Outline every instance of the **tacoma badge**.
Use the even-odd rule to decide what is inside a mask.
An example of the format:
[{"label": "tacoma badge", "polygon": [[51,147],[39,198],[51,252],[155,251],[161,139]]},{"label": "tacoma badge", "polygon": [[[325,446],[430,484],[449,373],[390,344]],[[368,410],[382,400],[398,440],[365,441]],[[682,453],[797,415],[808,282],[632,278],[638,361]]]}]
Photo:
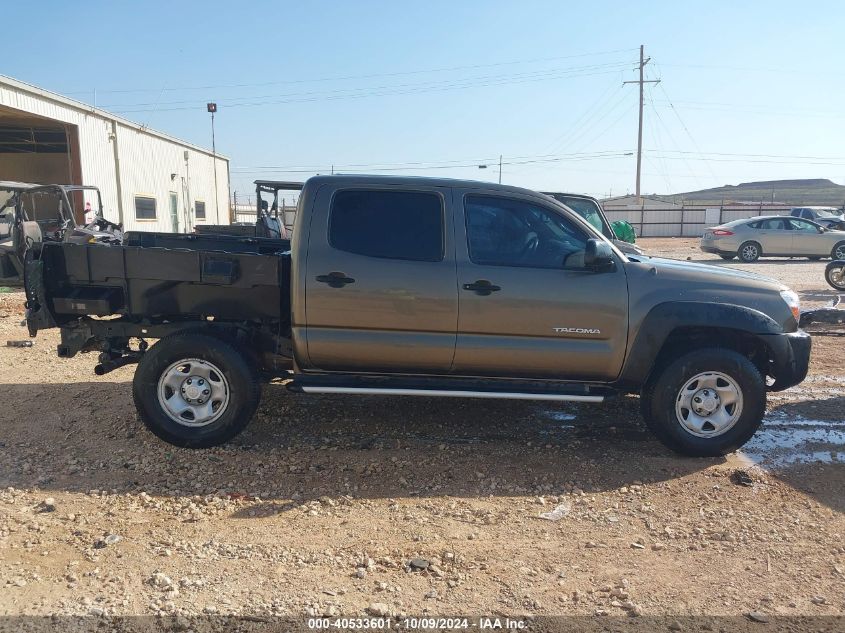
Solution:
[{"label": "tacoma badge", "polygon": [[557,333],[589,334],[601,334],[601,330],[596,328],[565,327],[553,327],[554,331]]}]

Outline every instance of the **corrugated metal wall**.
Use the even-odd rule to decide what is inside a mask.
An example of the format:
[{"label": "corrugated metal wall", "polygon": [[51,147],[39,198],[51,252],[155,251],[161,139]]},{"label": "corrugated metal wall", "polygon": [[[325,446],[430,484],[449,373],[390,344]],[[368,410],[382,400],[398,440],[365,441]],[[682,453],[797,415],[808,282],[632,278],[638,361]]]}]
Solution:
[{"label": "corrugated metal wall", "polygon": [[625,220],[634,226],[638,236],[645,237],[700,237],[706,228],[734,220],[764,215],[789,215],[791,207],[760,207],[741,205],[743,206],[666,208],[635,207],[624,209],[605,208],[605,213],[610,221]]},{"label": "corrugated metal wall", "polygon": [[[229,224],[228,162],[224,159],[217,158],[217,169],[219,212],[215,205],[214,172],[214,158],[210,155],[160,139],[121,124],[117,124],[116,140],[120,167],[124,214],[124,225],[127,230],[156,231],[174,231],[170,210],[170,194],[176,194],[178,230],[185,233],[186,224],[189,233],[197,223]],[[135,196],[153,197],[156,201],[157,217],[154,221],[135,218]],[[206,220],[197,219],[195,211],[197,201],[205,202]]]},{"label": "corrugated metal wall", "polygon": [[[0,105],[75,127],[78,133],[82,184],[97,186],[101,190],[106,217],[114,222],[122,218],[126,230],[170,231],[174,229],[170,211],[170,193],[178,194],[178,227],[181,232],[191,231],[196,223],[204,222],[195,218],[195,201],[205,201],[207,223],[229,224],[229,205],[228,160],[150,130],[143,130],[131,123],[81,104],[10,79],[0,77]],[[156,201],[156,220],[136,220],[134,198],[140,194],[154,197]],[[215,199],[214,174],[215,160],[217,168],[217,190]],[[214,201],[219,200],[219,210]]]}]

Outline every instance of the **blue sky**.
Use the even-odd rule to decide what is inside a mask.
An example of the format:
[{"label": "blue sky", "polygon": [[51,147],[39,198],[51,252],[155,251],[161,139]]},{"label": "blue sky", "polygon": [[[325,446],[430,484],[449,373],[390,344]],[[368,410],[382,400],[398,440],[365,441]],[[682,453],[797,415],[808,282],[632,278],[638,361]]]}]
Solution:
[{"label": "blue sky", "polygon": [[18,2],[4,8],[7,37],[0,73],[91,103],[126,117],[206,147],[211,144],[206,101],[218,101],[217,149],[231,159],[231,188],[246,196],[255,178],[298,179],[330,169],[498,179],[498,155],[503,155],[503,182],[536,188],[619,195],[633,190],[636,140],[637,88],[620,83],[634,78],[639,44],[652,58],[646,74],[663,82],[646,90],[643,191],[666,193],[755,180],[821,177],[845,183],[845,73],[842,40],[845,6],[837,2],[544,2],[538,1],[394,2],[171,2]]}]

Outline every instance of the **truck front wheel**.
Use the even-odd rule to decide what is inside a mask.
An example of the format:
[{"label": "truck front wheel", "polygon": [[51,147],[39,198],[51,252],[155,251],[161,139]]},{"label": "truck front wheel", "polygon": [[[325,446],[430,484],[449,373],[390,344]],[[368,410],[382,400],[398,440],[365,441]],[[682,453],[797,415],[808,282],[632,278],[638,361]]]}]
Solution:
[{"label": "truck front wheel", "polygon": [[766,386],[763,378],[753,363],[739,353],[726,349],[703,349],[690,352],[659,370],[644,388],[641,397],[642,412],[646,424],[665,445],[682,454],[692,456],[720,456],[736,450],[752,437],[761,424],[766,404]]},{"label": "truck front wheel", "polygon": [[261,391],[257,373],[253,365],[227,341],[202,332],[176,333],[162,339],[143,356],[137,368],[133,382],[133,394],[135,405],[144,424],[158,437],[174,445],[191,448],[205,448],[225,443],[243,430],[252,418],[259,403]]}]

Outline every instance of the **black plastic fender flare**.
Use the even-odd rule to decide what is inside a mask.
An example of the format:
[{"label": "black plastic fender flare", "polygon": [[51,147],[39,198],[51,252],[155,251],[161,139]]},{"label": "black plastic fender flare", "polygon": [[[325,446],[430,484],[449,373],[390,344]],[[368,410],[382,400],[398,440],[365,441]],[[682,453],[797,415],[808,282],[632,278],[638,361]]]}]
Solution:
[{"label": "black plastic fender flare", "polygon": [[[643,320],[635,338],[630,346],[618,381],[621,386],[639,389],[646,381],[665,342],[672,333],[679,328],[698,327],[731,329],[753,335],[763,336],[783,333],[781,326],[769,316],[752,308],[731,304],[685,301],[672,301],[659,304],[651,309]],[[764,337],[763,342],[770,347]]]}]

